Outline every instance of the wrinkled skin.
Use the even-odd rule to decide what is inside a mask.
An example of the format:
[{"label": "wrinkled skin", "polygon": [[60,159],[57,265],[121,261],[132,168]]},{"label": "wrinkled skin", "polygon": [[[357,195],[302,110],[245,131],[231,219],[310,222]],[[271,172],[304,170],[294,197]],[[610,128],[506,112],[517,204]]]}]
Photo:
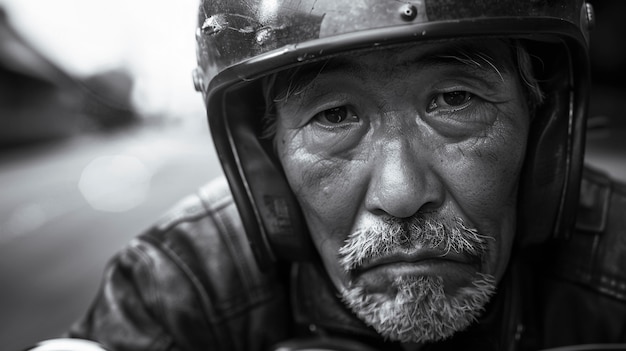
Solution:
[{"label": "wrinkled skin", "polygon": [[[456,43],[442,42],[416,45],[401,49],[372,51],[343,57],[329,62],[301,87],[289,89],[288,96],[277,99],[276,149],[288,180],[302,208],[315,245],[334,284],[341,292],[357,280],[369,290],[385,293],[390,281],[399,276],[442,276],[446,292],[450,294],[470,284],[476,274],[489,274],[500,280],[506,268],[515,234],[517,186],[523,161],[529,124],[529,112],[519,78],[513,66],[509,48],[504,42],[482,40],[480,44],[470,44],[483,56],[489,56],[492,62],[460,62]],[[340,263],[339,251],[351,233],[390,218],[409,218],[417,214],[428,217],[448,219],[456,218],[488,238],[486,253],[478,265],[441,256],[421,258],[418,246],[413,256],[392,258],[382,264],[361,268],[357,273],[348,271]]]}]

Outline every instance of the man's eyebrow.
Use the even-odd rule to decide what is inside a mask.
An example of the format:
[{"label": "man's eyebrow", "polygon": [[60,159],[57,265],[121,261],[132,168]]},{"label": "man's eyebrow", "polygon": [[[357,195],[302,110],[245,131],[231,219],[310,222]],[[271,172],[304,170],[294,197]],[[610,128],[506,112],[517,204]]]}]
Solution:
[{"label": "man's eyebrow", "polygon": [[[422,68],[427,69],[431,67],[448,66],[458,66],[472,69],[478,71],[494,72],[503,80],[502,72],[507,70],[508,65],[503,55],[488,49],[483,45],[462,44],[452,43],[452,44],[437,47],[423,53],[412,59],[408,58],[401,66],[416,65]],[[369,69],[362,65],[356,60],[345,57],[336,57],[329,60],[322,69],[323,72],[332,72],[342,70],[348,72],[361,72]],[[402,54],[402,48],[393,48],[395,54]]]},{"label": "man's eyebrow", "polygon": [[[489,74],[496,74],[500,81],[504,81],[503,72],[508,72],[511,63],[505,62],[506,58],[492,50],[488,50],[484,45],[478,45],[451,43],[453,44],[436,47],[413,58],[408,57],[405,63],[394,67],[405,67],[411,65],[416,65],[423,69],[442,67],[461,68],[480,75]],[[301,66],[289,75],[290,86],[296,90],[304,89],[307,85],[311,83],[321,74],[331,74],[336,72],[353,73],[357,74],[368,70],[370,68],[353,57],[347,56],[337,56],[324,61]],[[395,54],[403,54],[401,46],[390,49]]]},{"label": "man's eyebrow", "polygon": [[480,71],[488,73],[491,72],[496,73],[502,82],[504,79],[503,72],[508,72],[511,64],[501,54],[491,53],[487,50],[479,48],[462,46],[463,47],[452,47],[448,48],[421,56],[415,63],[426,66],[462,66],[476,71]]}]

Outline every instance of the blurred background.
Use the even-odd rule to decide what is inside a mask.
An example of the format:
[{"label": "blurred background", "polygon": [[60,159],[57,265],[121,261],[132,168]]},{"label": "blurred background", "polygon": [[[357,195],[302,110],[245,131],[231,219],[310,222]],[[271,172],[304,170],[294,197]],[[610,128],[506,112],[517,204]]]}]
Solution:
[{"label": "blurred background", "polygon": [[208,132],[201,97],[194,91],[191,72],[195,65],[195,31],[197,0],[0,0],[0,350],[20,350],[40,340],[60,335],[86,310],[96,291],[107,260],[133,236],[143,231],[178,200],[221,173]]},{"label": "blurred background", "polygon": [[[86,310],[95,293],[106,261],[132,237],[148,227],[180,198],[221,173],[207,129],[201,98],[193,89],[191,71],[195,65],[194,31],[197,0],[0,0],[0,349],[9,351],[22,349],[44,339],[58,336]],[[586,161],[626,181],[626,120],[623,116],[626,102],[626,46],[622,43],[626,31],[626,1],[594,0],[598,23],[592,35],[592,54],[594,77]]]}]

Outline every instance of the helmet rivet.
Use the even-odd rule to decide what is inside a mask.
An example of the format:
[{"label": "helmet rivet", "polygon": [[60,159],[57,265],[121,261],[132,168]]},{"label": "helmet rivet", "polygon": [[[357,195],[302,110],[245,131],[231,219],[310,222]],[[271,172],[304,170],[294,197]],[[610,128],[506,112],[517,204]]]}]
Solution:
[{"label": "helmet rivet", "polygon": [[405,4],[400,8],[400,12],[401,18],[405,21],[410,21],[414,20],[417,16],[418,12],[417,8],[413,5],[409,4]]},{"label": "helmet rivet", "polygon": [[586,2],[585,5],[585,9],[587,22],[587,26],[589,30],[593,29],[595,26],[596,19],[595,17],[595,13],[592,4]]}]

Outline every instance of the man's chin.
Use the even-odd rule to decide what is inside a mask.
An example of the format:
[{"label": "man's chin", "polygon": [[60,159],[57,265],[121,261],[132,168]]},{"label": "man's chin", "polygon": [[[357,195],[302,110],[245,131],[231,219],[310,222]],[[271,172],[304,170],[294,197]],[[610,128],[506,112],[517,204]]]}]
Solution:
[{"label": "man's chin", "polygon": [[473,282],[476,278],[479,271],[477,266],[473,264],[457,262],[445,260],[429,260],[418,264],[412,263],[397,263],[378,266],[352,275],[352,285],[361,287],[370,294],[396,294],[398,287],[395,283],[398,279],[407,280],[414,280],[420,277],[431,277],[441,281],[442,286],[446,295],[454,295],[461,289],[465,287],[471,287]]},{"label": "man's chin", "polygon": [[[342,292],[344,301],[360,319],[372,327],[382,336],[393,341],[422,343],[443,340],[466,328],[476,320],[495,291],[495,279],[491,275],[475,274],[474,279],[464,286],[458,287],[454,293],[448,293],[442,277],[427,275],[398,275],[383,289],[381,284],[386,280],[379,276],[373,281],[366,276],[360,276],[358,283]],[[374,285],[365,284],[374,281]]]}]

